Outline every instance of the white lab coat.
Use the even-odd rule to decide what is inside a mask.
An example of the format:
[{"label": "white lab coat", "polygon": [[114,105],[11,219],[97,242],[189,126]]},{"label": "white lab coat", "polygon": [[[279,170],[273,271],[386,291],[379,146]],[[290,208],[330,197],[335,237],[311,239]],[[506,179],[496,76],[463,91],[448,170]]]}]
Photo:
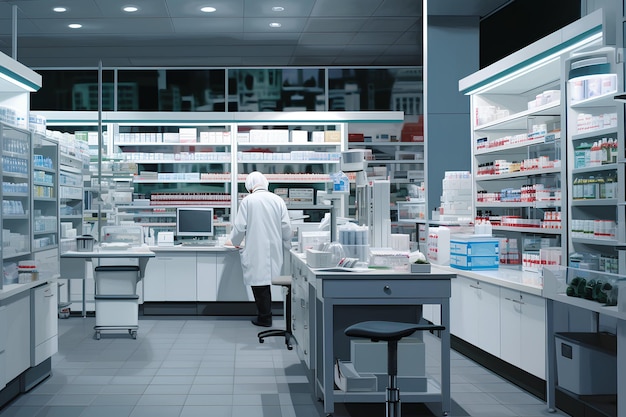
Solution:
[{"label": "white lab coat", "polygon": [[257,189],[243,199],[234,221],[230,239],[233,245],[239,246],[245,237],[245,247],[240,251],[244,282],[248,286],[257,286],[270,285],[272,277],[280,275],[283,262],[283,248],[289,249],[292,235],[292,231],[288,211],[284,201],[278,195],[263,189]]}]

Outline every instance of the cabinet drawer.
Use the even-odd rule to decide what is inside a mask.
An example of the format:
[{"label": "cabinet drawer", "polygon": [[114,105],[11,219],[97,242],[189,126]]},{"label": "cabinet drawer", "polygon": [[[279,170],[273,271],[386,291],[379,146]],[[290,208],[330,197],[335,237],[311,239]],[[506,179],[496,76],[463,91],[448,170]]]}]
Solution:
[{"label": "cabinet drawer", "polygon": [[376,280],[322,280],[323,289],[322,294],[324,298],[399,298],[426,298],[433,297],[438,298],[450,296],[450,280]]}]

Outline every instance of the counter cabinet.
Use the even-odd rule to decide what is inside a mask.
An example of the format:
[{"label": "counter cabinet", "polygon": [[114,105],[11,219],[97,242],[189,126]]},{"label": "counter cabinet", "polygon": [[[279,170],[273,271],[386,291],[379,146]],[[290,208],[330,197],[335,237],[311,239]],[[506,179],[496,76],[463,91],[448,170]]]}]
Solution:
[{"label": "counter cabinet", "polygon": [[[296,343],[296,350],[307,366],[315,395],[324,401],[324,413],[333,414],[335,402],[356,403],[385,403],[385,391],[367,392],[346,392],[334,389],[333,367],[336,358],[349,359],[350,339],[342,333],[347,326],[363,320],[390,320],[412,322],[421,320],[422,304],[432,304],[441,305],[441,322],[446,328],[441,334],[441,383],[429,379],[425,392],[401,392],[403,402],[440,403],[444,412],[450,412],[450,308],[449,299],[451,294],[450,283],[455,274],[416,274],[373,271],[360,273],[348,272],[321,272],[310,269],[299,255],[292,252],[292,271],[296,293],[292,297],[293,317],[297,320],[293,326]],[[303,325],[308,321],[308,328]]]}]

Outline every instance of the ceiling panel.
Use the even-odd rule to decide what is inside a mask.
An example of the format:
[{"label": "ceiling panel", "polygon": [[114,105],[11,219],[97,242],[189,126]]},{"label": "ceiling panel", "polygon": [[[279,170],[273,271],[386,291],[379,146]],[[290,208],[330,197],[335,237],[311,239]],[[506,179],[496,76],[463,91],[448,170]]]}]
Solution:
[{"label": "ceiling panel", "polygon": [[358,31],[366,24],[367,20],[366,18],[354,18],[330,17],[328,18],[313,18],[309,19],[305,29],[308,32],[354,32]]},{"label": "ceiling panel", "polygon": [[[15,5],[18,12],[18,59],[27,66],[36,67],[92,66],[103,56],[108,64],[171,66],[176,65],[193,65],[210,60],[215,65],[229,66],[242,65],[331,65],[340,63],[358,65],[404,65],[408,62],[416,62],[421,54],[421,17],[422,1],[418,0],[57,0],[0,0],[0,51],[12,56],[12,12]],[[438,15],[486,16],[512,0],[430,0],[428,13]],[[124,13],[121,8],[128,4],[136,5],[139,9],[136,13]],[[216,8],[215,13],[201,13],[200,8],[209,4]],[[64,13],[54,13],[51,8],[61,4],[69,9]],[[77,31],[67,28],[68,23],[80,23],[84,26]],[[273,20],[283,24],[277,29],[268,27]],[[272,11],[272,5],[285,7],[283,12]]]},{"label": "ceiling panel", "polygon": [[[208,1],[204,0],[165,0],[170,17],[175,18],[204,16],[208,18],[232,18],[236,17],[241,18],[244,14],[244,0],[212,0]],[[199,9],[205,6],[214,6],[217,10],[213,13],[201,13]]]}]

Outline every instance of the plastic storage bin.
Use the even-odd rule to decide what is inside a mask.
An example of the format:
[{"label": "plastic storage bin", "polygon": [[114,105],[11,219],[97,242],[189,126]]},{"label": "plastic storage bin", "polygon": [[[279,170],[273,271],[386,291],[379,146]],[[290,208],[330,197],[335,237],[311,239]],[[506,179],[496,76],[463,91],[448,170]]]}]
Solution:
[{"label": "plastic storage bin", "polygon": [[450,266],[458,269],[467,270],[485,270],[498,269],[499,265],[499,256],[468,256],[456,254],[450,254]]},{"label": "plastic storage bin", "polygon": [[470,256],[499,256],[499,243],[498,239],[468,238],[464,238],[452,237],[450,241],[450,250],[451,254]]},{"label": "plastic storage bin", "polygon": [[577,395],[614,395],[617,391],[617,363],[616,359],[617,345],[616,335],[602,333],[556,333],[555,339],[557,362],[557,385]]}]

